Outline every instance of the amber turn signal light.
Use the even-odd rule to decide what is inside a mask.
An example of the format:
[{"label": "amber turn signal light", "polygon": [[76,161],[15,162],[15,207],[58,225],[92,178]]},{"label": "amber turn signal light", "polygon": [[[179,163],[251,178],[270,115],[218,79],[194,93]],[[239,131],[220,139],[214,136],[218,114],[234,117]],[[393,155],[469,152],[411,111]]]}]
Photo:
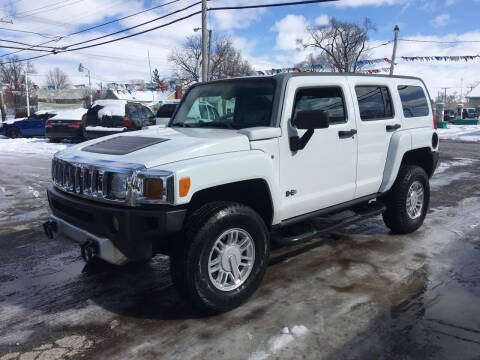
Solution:
[{"label": "amber turn signal light", "polygon": [[147,178],[149,179],[145,179],[145,197],[150,200],[162,200],[163,198],[163,180],[159,178]]},{"label": "amber turn signal light", "polygon": [[187,196],[188,193],[191,185],[191,182],[190,177],[184,177],[179,180],[179,193],[180,197],[184,197]]}]

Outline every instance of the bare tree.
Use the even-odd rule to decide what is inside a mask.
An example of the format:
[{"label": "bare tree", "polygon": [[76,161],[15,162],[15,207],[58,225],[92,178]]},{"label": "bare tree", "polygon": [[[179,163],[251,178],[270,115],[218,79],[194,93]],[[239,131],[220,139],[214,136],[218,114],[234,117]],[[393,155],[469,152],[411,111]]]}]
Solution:
[{"label": "bare tree", "polygon": [[[0,80],[11,89],[14,90],[9,101],[11,106],[15,109],[15,113],[17,116],[17,109],[21,114],[26,113],[26,109],[22,108],[26,105],[25,82],[25,73],[35,74],[36,72],[32,63],[28,61],[27,62],[19,61],[18,56],[12,56],[7,58],[5,62],[0,62]],[[29,89],[34,85],[29,79],[28,83]]]},{"label": "bare tree", "polygon": [[354,23],[337,21],[335,18],[330,18],[329,24],[311,28],[307,28],[309,39],[298,39],[296,42],[305,48],[314,48],[320,50],[320,56],[324,66],[332,71],[345,72],[356,72],[359,68],[357,61],[364,59],[367,55],[369,50],[366,43],[369,41],[368,31],[377,29],[370,19],[366,18],[361,25]]},{"label": "bare tree", "polygon": [[[212,49],[211,57],[210,61],[209,78],[216,75],[221,77],[242,75],[251,70],[250,64],[243,58],[238,50],[234,48],[231,38],[226,37],[214,39]],[[196,79],[200,78],[201,67],[202,63],[202,47],[200,35],[188,36],[180,48],[174,49],[170,54],[168,60],[175,65],[178,69],[176,76],[181,77],[190,77]]]},{"label": "bare tree", "polygon": [[177,75],[179,77],[189,77],[198,79],[200,77],[202,53],[202,47],[201,36],[188,36],[180,47],[173,49],[168,58],[168,61],[174,64],[178,68]]},{"label": "bare tree", "polygon": [[66,89],[70,87],[70,82],[67,74],[59,68],[55,67],[54,69],[50,70],[49,71],[46,76],[47,78],[47,85],[55,86],[55,89]]},{"label": "bare tree", "polygon": [[247,60],[243,59],[240,52],[234,47],[231,38],[227,37],[216,39],[213,53],[211,56],[210,67],[209,72],[210,76],[217,75],[221,77],[232,76],[243,76],[246,72],[251,71],[251,67]]},{"label": "bare tree", "polygon": [[19,59],[16,55],[11,57],[7,58],[5,62],[0,62],[0,75],[2,82],[8,85],[12,88],[19,87],[14,84],[25,84],[25,73],[27,70],[29,74],[35,74],[36,72],[32,63],[19,61]]}]

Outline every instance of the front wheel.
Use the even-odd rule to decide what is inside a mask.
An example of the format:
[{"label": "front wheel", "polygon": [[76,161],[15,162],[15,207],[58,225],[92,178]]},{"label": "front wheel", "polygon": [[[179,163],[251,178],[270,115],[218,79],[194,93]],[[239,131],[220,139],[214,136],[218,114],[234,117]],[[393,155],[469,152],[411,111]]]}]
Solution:
[{"label": "front wheel", "polygon": [[384,223],[395,233],[404,234],[413,232],[419,228],[423,223],[428,210],[430,195],[429,179],[426,173],[420,166],[402,166],[395,182],[385,199],[387,210],[383,215]]},{"label": "front wheel", "polygon": [[22,137],[22,134],[20,129],[16,127],[9,127],[6,132],[6,136],[9,138],[17,138]]},{"label": "front wheel", "polygon": [[210,314],[216,314],[228,311],[237,307],[251,296],[256,291],[262,280],[269,260],[269,242],[267,229],[261,217],[252,209],[241,204],[230,202],[212,202],[196,210],[189,218],[185,227],[184,238],[179,241],[170,259],[172,278],[180,293],[187,296],[198,309]]}]

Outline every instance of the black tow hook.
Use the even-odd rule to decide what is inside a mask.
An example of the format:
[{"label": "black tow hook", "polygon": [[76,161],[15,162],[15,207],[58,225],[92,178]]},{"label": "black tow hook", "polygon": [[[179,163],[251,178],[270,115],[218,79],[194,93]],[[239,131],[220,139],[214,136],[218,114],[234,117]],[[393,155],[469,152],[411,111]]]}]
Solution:
[{"label": "black tow hook", "polygon": [[86,263],[90,263],[97,254],[98,256],[98,244],[92,240],[88,240],[83,244],[81,246],[81,255],[84,260]]},{"label": "black tow hook", "polygon": [[49,220],[44,223],[43,224],[44,231],[46,236],[50,239],[53,239],[54,236],[54,232],[57,232],[57,224],[53,221]]}]

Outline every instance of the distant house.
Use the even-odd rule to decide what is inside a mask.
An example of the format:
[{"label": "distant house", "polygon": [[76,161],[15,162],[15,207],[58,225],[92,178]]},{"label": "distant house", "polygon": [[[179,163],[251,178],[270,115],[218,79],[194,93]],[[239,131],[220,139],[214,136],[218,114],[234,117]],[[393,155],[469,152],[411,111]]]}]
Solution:
[{"label": "distant house", "polygon": [[86,107],[87,96],[85,90],[86,89],[63,89],[59,90],[51,89],[37,89],[38,106],[38,110],[49,110],[74,109],[84,107]]},{"label": "distant house", "polygon": [[468,107],[475,108],[477,108],[479,105],[480,107],[480,84],[473,88],[472,90],[469,94],[465,95],[468,100]]}]

